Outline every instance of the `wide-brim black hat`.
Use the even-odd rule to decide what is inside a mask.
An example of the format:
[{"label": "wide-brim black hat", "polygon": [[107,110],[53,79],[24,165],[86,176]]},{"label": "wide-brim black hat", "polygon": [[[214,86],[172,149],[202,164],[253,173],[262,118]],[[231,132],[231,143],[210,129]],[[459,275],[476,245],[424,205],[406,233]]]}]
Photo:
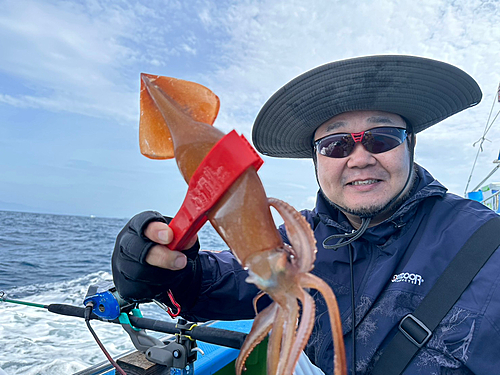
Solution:
[{"label": "wide-brim black hat", "polygon": [[413,131],[417,133],[454,114],[479,103],[482,97],[481,91],[475,80],[462,70],[452,65],[438,61],[419,57],[396,55],[382,55],[356,58],[329,63],[313,69],[295,78],[280,89],[264,104],[255,121],[252,134],[254,145],[262,154],[275,157],[308,158],[312,156],[312,139],[314,131],[324,122],[341,113],[359,110],[376,110],[398,114],[411,124]]}]

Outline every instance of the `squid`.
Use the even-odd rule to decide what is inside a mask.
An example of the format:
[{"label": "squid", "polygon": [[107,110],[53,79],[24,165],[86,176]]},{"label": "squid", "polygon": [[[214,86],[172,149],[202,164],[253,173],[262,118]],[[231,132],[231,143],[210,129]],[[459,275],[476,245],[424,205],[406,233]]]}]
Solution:
[{"label": "squid", "polygon": [[[334,363],[335,375],[346,375],[346,363],[340,316],[336,299],[332,291],[324,281],[310,273],[315,262],[316,244],[312,230],[303,216],[287,203],[274,198],[267,198],[261,182],[254,167],[248,167],[206,214],[209,221],[234,254],[242,267],[248,271],[247,282],[255,284],[261,291],[254,301],[256,316],[251,329],[236,361],[236,374],[241,375],[245,368],[245,361],[256,346],[269,334],[267,369],[267,375],[291,375],[314,327],[315,302],[306,289],[316,289],[321,293],[327,304],[335,350]],[[175,159],[181,174],[188,183],[201,162],[213,147],[225,134],[213,126],[220,107],[219,98],[207,88],[196,83],[168,77],[152,75],[141,73],[140,118],[139,137],[141,154],[153,159]],[[272,217],[270,207],[274,208],[284,220],[286,230],[291,246],[283,242]],[[265,292],[274,301],[259,313],[256,307],[257,301]]]}]

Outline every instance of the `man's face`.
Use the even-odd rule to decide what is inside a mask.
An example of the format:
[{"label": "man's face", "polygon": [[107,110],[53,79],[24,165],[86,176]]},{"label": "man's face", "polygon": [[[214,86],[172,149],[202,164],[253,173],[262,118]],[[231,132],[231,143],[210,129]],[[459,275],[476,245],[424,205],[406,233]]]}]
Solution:
[{"label": "man's face", "polygon": [[[356,143],[350,155],[342,158],[331,158],[317,153],[317,174],[320,187],[327,198],[341,208],[350,217],[377,212],[383,208],[404,188],[410,169],[410,157],[407,140],[400,145],[386,152],[375,154],[368,152],[360,142]],[[341,114],[334,117],[320,126],[315,132],[314,139],[317,140],[331,134],[340,133],[357,133],[379,127],[387,127],[406,128],[405,122],[399,115],[378,111],[355,111]]]}]

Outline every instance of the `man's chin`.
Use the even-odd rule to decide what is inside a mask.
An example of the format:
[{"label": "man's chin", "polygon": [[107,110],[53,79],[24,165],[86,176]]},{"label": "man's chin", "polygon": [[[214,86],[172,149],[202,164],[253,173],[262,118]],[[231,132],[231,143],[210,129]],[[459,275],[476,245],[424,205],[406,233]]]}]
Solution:
[{"label": "man's chin", "polygon": [[382,213],[386,208],[387,203],[383,205],[374,205],[368,206],[362,207],[364,206],[354,208],[344,207],[340,207],[342,211],[343,211],[348,214],[361,217],[374,217]]},{"label": "man's chin", "polygon": [[335,207],[336,207],[345,213],[355,216],[362,217],[373,217],[379,214],[386,209],[389,202],[385,202],[381,204],[374,204],[358,205],[353,207],[349,207],[348,205],[343,204],[339,204],[332,201],[321,191],[322,194],[329,203]]}]

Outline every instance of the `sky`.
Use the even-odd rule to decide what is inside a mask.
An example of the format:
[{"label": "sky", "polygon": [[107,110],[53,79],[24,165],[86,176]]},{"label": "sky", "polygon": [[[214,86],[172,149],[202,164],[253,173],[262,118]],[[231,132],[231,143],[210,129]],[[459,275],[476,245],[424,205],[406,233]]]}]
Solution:
[{"label": "sky", "polygon": [[[432,58],[456,65],[474,77],[483,91],[483,101],[477,106],[452,117],[418,135],[416,159],[453,193],[463,195],[479,145],[472,146],[483,134],[491,110],[495,116],[500,106],[495,100],[500,79],[500,0],[357,0],[205,0],[165,1],[95,0],[84,1],[28,0],[0,0],[0,210],[7,210],[125,218],[149,208],[173,216],[180,206],[187,188],[173,160],[150,160],[140,154],[138,138],[140,73],[145,72],[197,82],[211,89],[221,99],[221,108],[215,126],[226,132],[235,129],[250,140],[252,123],[265,100],[295,76],[324,63],[359,56],[381,54],[404,54]],[[265,162],[259,173],[268,195],[282,199],[299,209],[314,207],[317,188],[311,160],[263,158]],[[487,135],[470,183],[470,189],[480,182],[493,167],[500,149],[500,119]],[[488,181],[500,181],[500,173]]]}]

